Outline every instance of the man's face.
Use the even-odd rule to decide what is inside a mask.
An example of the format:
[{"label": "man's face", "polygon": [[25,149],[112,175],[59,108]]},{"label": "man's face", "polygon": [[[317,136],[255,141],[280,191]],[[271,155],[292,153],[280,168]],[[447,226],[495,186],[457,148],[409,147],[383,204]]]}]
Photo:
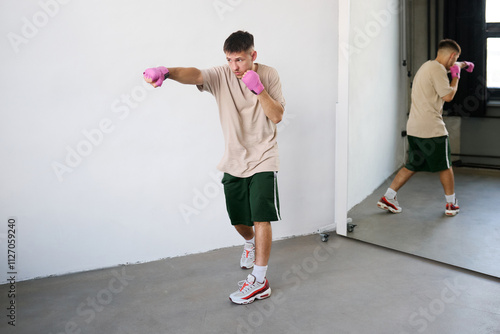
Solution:
[{"label": "man's face", "polygon": [[231,53],[226,53],[226,58],[229,66],[232,71],[238,79],[241,79],[244,73],[249,70],[252,70],[253,66],[253,63],[256,58],[256,51],[246,51]]}]

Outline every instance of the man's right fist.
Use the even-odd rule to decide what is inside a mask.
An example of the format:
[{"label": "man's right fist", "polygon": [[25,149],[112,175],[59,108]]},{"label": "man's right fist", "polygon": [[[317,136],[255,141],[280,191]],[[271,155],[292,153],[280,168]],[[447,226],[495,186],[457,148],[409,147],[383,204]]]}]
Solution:
[{"label": "man's right fist", "polygon": [[144,71],[143,74],[145,81],[151,84],[156,88],[157,87],[161,87],[162,83],[167,77],[168,79],[169,71],[166,67],[161,66],[159,67],[153,68],[149,68]]},{"label": "man's right fist", "polygon": [[262,83],[261,83],[259,75],[254,71],[253,70],[249,70],[244,73],[244,74],[241,80],[246,84],[246,85],[254,94],[258,95],[265,89]]},{"label": "man's right fist", "polygon": [[450,68],[451,77],[454,78],[460,78],[460,74],[461,68],[456,64]]}]

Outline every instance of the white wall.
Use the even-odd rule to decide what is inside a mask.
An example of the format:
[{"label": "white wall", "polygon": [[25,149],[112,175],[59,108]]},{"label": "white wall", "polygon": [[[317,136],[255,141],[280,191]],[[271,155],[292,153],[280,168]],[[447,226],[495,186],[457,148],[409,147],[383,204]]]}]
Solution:
[{"label": "white wall", "polygon": [[349,71],[349,157],[348,180],[348,210],[360,202],[370,194],[404,162],[403,139],[400,132],[406,129],[406,81],[404,77],[404,69],[401,65],[399,23],[401,9],[397,0],[376,0],[372,1],[350,0]]},{"label": "white wall", "polygon": [[[23,1],[7,0],[0,3],[0,56],[2,101],[0,131],[0,238],[2,255],[7,253],[7,220],[16,217],[16,271],[20,280],[171,257],[240,244],[240,238],[229,225],[216,166],[224,150],[215,100],[207,93],[199,93],[196,88],[168,82],[155,91],[143,84],[142,71],[151,66],[192,66],[204,68],[224,63],[223,40],[235,30],[244,29],[254,33],[259,61],[275,67],[280,74],[287,103],[285,120],[280,124],[279,142],[282,166],[279,179],[283,221],[274,224],[274,239],[310,233],[334,220],[334,110],[337,97],[337,2],[326,0],[301,1],[227,0],[204,1],[60,0]],[[0,263],[2,276],[8,271],[5,255]]]}]

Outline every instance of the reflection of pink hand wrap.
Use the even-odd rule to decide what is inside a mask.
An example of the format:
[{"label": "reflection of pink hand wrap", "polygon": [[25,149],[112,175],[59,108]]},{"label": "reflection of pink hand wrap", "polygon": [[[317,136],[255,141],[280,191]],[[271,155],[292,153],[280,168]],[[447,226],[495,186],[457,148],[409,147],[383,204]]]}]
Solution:
[{"label": "reflection of pink hand wrap", "polygon": [[465,70],[470,73],[473,71],[475,65],[474,64],[474,63],[466,61],[463,62],[467,65],[465,69]]},{"label": "reflection of pink hand wrap", "polygon": [[452,78],[460,78],[460,73],[461,69],[460,66],[456,65],[453,65],[450,69],[450,71]]},{"label": "reflection of pink hand wrap", "polygon": [[157,87],[161,87],[161,86],[163,82],[166,78],[165,77],[166,74],[169,74],[169,70],[165,67],[161,66],[159,67],[146,69],[143,73],[145,79],[149,79],[152,80],[152,84],[156,85]]},{"label": "reflection of pink hand wrap", "polygon": [[264,87],[261,82],[259,76],[255,71],[250,70],[246,72],[242,78],[242,80],[246,85],[254,94],[259,95],[264,89]]}]

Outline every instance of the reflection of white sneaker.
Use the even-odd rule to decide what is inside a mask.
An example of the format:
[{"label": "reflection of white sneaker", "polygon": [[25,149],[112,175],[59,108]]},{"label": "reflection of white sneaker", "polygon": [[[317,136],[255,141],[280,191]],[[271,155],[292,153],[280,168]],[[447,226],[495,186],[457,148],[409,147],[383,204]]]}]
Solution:
[{"label": "reflection of white sneaker", "polygon": [[246,280],[238,282],[240,289],[229,296],[229,298],[233,303],[240,304],[248,304],[252,303],[256,299],[264,299],[270,297],[271,293],[271,289],[268,282],[267,277],[263,283],[258,283],[253,275],[249,274]]},{"label": "reflection of white sneaker", "polygon": [[390,211],[392,213],[400,213],[403,209],[400,207],[396,197],[393,199],[388,199],[384,196],[378,201],[377,205],[379,208]]},{"label": "reflection of white sneaker", "polygon": [[245,243],[243,252],[241,257],[240,264],[241,268],[244,269],[250,269],[254,266],[255,260],[255,246],[251,243]]},{"label": "reflection of white sneaker", "polygon": [[456,201],[455,199],[455,203],[447,203],[446,206],[445,215],[450,216],[455,216],[458,212],[459,214],[460,209],[458,205],[457,199]]}]

